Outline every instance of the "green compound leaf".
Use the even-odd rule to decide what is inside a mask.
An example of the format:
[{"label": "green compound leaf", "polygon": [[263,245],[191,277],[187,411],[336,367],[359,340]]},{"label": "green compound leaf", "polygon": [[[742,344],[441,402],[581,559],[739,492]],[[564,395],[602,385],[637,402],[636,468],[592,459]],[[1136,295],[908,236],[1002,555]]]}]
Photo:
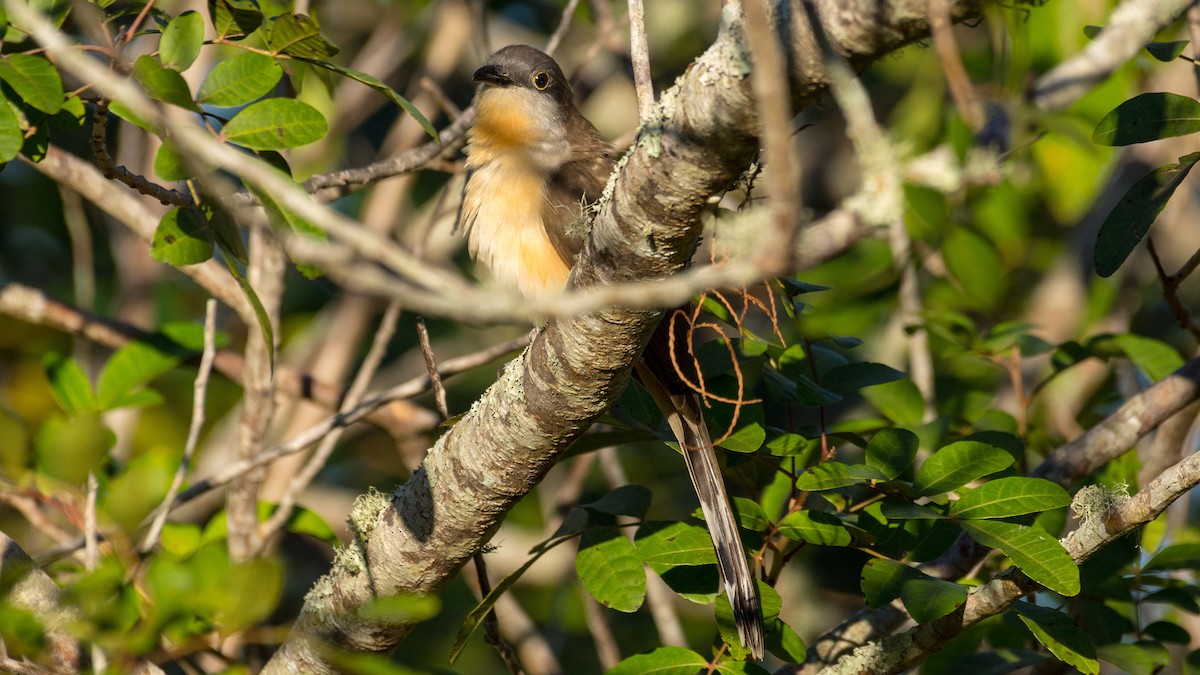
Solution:
[{"label": "green compound leaf", "polygon": [[788,514],[780,523],[779,530],[782,535],[791,539],[826,546],[850,546],[854,540],[852,534],[835,515],[825,512],[806,509]]},{"label": "green compound leaf", "polygon": [[187,84],[178,72],[162,66],[154,58],[144,54],[135,60],[132,71],[133,76],[142,86],[148,96],[156,100],[175,105],[199,113],[200,109],[192,99],[190,90]]},{"label": "green compound leaf", "polygon": [[306,15],[288,12],[268,19],[259,29],[269,50],[275,55],[284,54],[300,58],[321,60],[334,56],[339,50],[321,34],[315,20]]},{"label": "green compound leaf", "polygon": [[194,11],[186,11],[173,18],[163,31],[159,46],[161,63],[167,68],[180,72],[187,69],[196,60],[204,41],[204,21],[202,16]]},{"label": "green compound leaf", "polygon": [[270,56],[253,52],[244,52],[216,65],[201,84],[197,96],[197,101],[202,104],[223,107],[237,107],[258,99],[271,91],[283,76],[283,70],[276,59]]},{"label": "green compound leaf", "polygon": [[1200,157],[1200,153],[1193,153],[1180,158],[1178,163],[1159,167],[1136,182],[1128,190],[1101,225],[1094,251],[1094,262],[1096,273],[1102,277],[1111,276],[1125,261],[1136,246],[1145,236],[1171,197]]},{"label": "green compound leaf", "polygon": [[804,491],[818,491],[838,489],[860,484],[863,480],[851,474],[849,466],[841,462],[831,461],[811,467],[798,477],[796,481],[796,489]]},{"label": "green compound leaf", "polygon": [[257,150],[272,150],[290,148],[312,143],[325,135],[328,129],[327,121],[315,108],[294,99],[272,98],[252,104],[241,111],[225,125],[220,135],[230,143]]},{"label": "green compound leaf", "polygon": [[40,56],[24,54],[7,54],[0,57],[0,81],[6,82],[21,99],[34,108],[48,114],[56,114],[61,108],[65,100],[61,78],[57,70],[50,61]]},{"label": "green compound leaf", "polygon": [[650,652],[632,656],[622,661],[608,671],[606,675],[694,675],[708,666],[708,660],[688,648],[668,646],[658,648]]},{"label": "green compound leaf", "polygon": [[400,95],[377,78],[369,74],[346,67],[324,61],[300,57],[296,57],[315,66],[332,71],[360,82],[379,92],[391,100],[403,109],[419,123],[424,131],[435,140],[439,139],[438,132],[424,115],[407,99]]},{"label": "green compound leaf", "polygon": [[973,539],[986,546],[998,549],[1008,556],[1017,567],[1033,580],[1051,590],[1066,596],[1073,596],[1079,593],[1080,587],[1079,569],[1070,556],[1056,539],[1037,528],[1002,521],[980,520],[968,520],[961,523],[963,528]]},{"label": "green compound leaf", "polygon": [[871,439],[866,448],[865,460],[867,465],[879,471],[889,480],[895,479],[912,465],[919,447],[919,438],[909,430],[889,428],[880,430]]},{"label": "green compound leaf", "polygon": [[97,411],[97,403],[90,382],[78,364],[70,358],[52,352],[46,354],[43,360],[43,367],[50,382],[52,395],[58,405],[69,415],[77,415]]},{"label": "green compound leaf", "polygon": [[13,159],[20,153],[24,141],[24,136],[21,128],[20,119],[5,97],[0,94],[0,165]]},{"label": "green compound leaf", "polygon": [[1097,124],[1092,139],[1097,144],[1112,146],[1122,146],[1190,134],[1200,131],[1200,102],[1188,97],[1166,92],[1152,92],[1139,95],[1122,103],[1109,113]]},{"label": "green compound leaf", "polygon": [[1011,606],[1018,616],[1040,642],[1044,645],[1060,660],[1078,669],[1080,672],[1093,675],[1099,672],[1099,665],[1096,659],[1096,649],[1090,637],[1082,630],[1065,614],[1056,610],[1022,601],[1018,601]]},{"label": "green compound leaf", "polygon": [[1001,518],[1045,511],[1065,506],[1070,503],[1071,497],[1060,485],[1044,479],[1021,477],[1006,477],[988,482],[981,486],[965,491],[960,499],[951,503],[950,516],[956,518]]},{"label": "green compound leaf", "polygon": [[906,609],[915,621],[923,623],[946,615],[954,611],[966,600],[968,589],[960,584],[940,579],[924,577],[911,580],[903,584],[901,592],[901,599]]},{"label": "green compound leaf", "polygon": [[639,527],[635,537],[636,549],[642,561],[659,575],[676,566],[694,566],[716,564],[716,557],[708,531],[703,527],[675,521],[647,521]]},{"label": "green compound leaf", "polygon": [[209,13],[219,39],[244,37],[258,28],[261,24],[264,17],[257,4],[252,0],[209,0]]},{"label": "green compound leaf", "polygon": [[155,260],[174,266],[196,264],[206,261],[212,257],[214,250],[214,239],[212,231],[202,213],[195,209],[174,208],[163,216],[155,232],[151,246],[151,255]]},{"label": "green compound leaf", "polygon": [[153,345],[142,342],[131,342],[117,351],[107,360],[98,377],[97,386],[97,397],[101,411],[115,408],[122,401],[129,402],[129,397],[139,388],[171,370],[180,362],[182,355],[178,350],[162,350]]},{"label": "green compound leaf", "polygon": [[921,494],[926,495],[936,494],[956,489],[970,482],[1007,468],[1014,462],[1014,458],[1008,451],[996,446],[976,440],[965,439],[950,444],[938,450],[923,463],[914,480],[914,485]]},{"label": "green compound leaf", "polygon": [[870,608],[877,608],[900,597],[904,584],[926,576],[915,568],[894,561],[881,559],[871,559],[863,568],[861,574],[861,587]]},{"label": "green compound leaf", "polygon": [[581,536],[579,551],[576,560],[576,570],[583,587],[601,604],[623,612],[634,612],[642,605],[646,590],[646,574],[637,551],[632,543],[616,528],[600,527],[586,529]]}]

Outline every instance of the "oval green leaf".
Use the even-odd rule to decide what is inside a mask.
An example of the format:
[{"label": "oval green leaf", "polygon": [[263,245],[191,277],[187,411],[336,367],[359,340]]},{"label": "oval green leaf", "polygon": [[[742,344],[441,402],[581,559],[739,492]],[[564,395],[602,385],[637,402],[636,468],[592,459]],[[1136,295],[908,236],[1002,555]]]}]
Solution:
[{"label": "oval green leaf", "polygon": [[1092,138],[1095,143],[1110,146],[1122,146],[1190,134],[1200,131],[1200,102],[1189,97],[1167,92],[1152,92],[1139,95],[1122,103],[1104,117],[1096,126]]},{"label": "oval green leaf", "polygon": [[252,0],[209,0],[209,11],[214,27],[219,38],[236,38],[248,35],[260,26],[264,18],[256,3]]},{"label": "oval green leaf", "polygon": [[0,165],[13,159],[20,153],[24,139],[18,116],[4,96],[0,95]]},{"label": "oval green leaf", "polygon": [[866,448],[865,460],[867,465],[879,471],[889,480],[894,479],[911,466],[919,447],[919,438],[913,433],[905,429],[887,428],[879,431],[871,439]]},{"label": "oval green leaf", "polygon": [[328,62],[300,57],[300,59],[314,65],[340,74],[362,83],[384,95],[398,105],[418,122],[426,133],[438,141],[439,136],[437,131],[426,117],[406,98],[400,95],[376,77],[360,71]]},{"label": "oval green leaf", "polygon": [[822,377],[822,385],[833,392],[840,394],[845,394],[864,388],[887,383],[906,378],[906,374],[883,364],[871,362],[856,362],[833,368],[825,373]]},{"label": "oval green leaf", "polygon": [[187,69],[195,60],[199,53],[204,40],[204,24],[203,17],[195,11],[185,11],[172,19],[163,31],[159,46],[161,63],[167,68],[180,72]]},{"label": "oval green leaf", "polygon": [[1053,609],[1021,601],[1014,603],[1012,608],[1021,620],[1041,643],[1047,647],[1058,659],[1076,668],[1082,673],[1094,674],[1099,672],[1099,665],[1096,659],[1096,649],[1092,639],[1065,614]]},{"label": "oval green leaf", "polygon": [[340,50],[321,34],[315,21],[307,15],[288,12],[271,18],[262,25],[261,32],[269,50],[276,55],[281,54],[308,59],[320,60],[334,56]]},{"label": "oval green leaf", "polygon": [[224,126],[220,135],[228,142],[252,149],[267,150],[291,148],[314,142],[324,136],[328,129],[327,121],[315,108],[294,99],[272,98],[252,104],[240,112]]},{"label": "oval green leaf", "polygon": [[49,114],[56,114],[63,106],[64,96],[61,78],[57,70],[50,61],[40,56],[16,53],[0,56],[0,81],[7,83],[24,102],[36,109]]},{"label": "oval green leaf", "polygon": [[658,574],[676,566],[692,566],[716,564],[716,557],[709,533],[705,528],[680,522],[651,521],[642,524],[638,529],[635,539],[637,552],[642,561]]},{"label": "oval green leaf", "polygon": [[43,367],[51,386],[51,392],[54,399],[68,415],[79,415],[97,410],[96,398],[86,375],[75,361],[51,351],[43,359]]},{"label": "oval green leaf", "polygon": [[848,546],[852,544],[853,538],[850,532],[836,516],[830,513],[806,509],[788,514],[780,523],[779,532],[787,538],[824,546]]},{"label": "oval green leaf", "polygon": [[1002,521],[980,520],[968,520],[961,523],[964,530],[979,543],[1001,551],[1032,580],[1061,595],[1074,596],[1080,592],[1080,579],[1078,567],[1057,539],[1036,528]]},{"label": "oval green leaf", "polygon": [[1194,153],[1180,158],[1179,163],[1162,166],[1148,174],[1131,186],[1101,225],[1094,251],[1095,272],[1102,277],[1109,277],[1121,266],[1148,231],[1171,197],[1200,157],[1200,153]]},{"label": "oval green leaf", "polygon": [[923,623],[951,613],[965,601],[968,591],[966,587],[956,583],[940,579],[924,577],[911,580],[903,584],[901,592],[901,599],[906,609],[915,621]]},{"label": "oval green leaf", "polygon": [[1060,485],[1044,479],[1021,477],[1006,477],[994,480],[964,492],[961,499],[951,503],[950,516],[957,518],[1002,518],[1040,512],[1069,505],[1071,497]]},{"label": "oval green leaf", "polygon": [[629,540],[616,528],[589,528],[581,535],[580,546],[576,561],[576,570],[583,587],[601,604],[623,612],[634,612],[640,607],[645,597],[646,575],[637,551]]},{"label": "oval green leaf", "polygon": [[694,675],[708,666],[708,660],[691,650],[683,647],[668,646],[658,648],[650,652],[631,656],[607,671],[607,675]]},{"label": "oval green leaf", "polygon": [[174,208],[163,216],[155,232],[151,246],[151,255],[155,260],[175,266],[180,266],[201,263],[211,258],[214,251],[214,236],[203,215],[195,209]]},{"label": "oval green leaf", "polygon": [[817,491],[837,489],[859,484],[862,480],[851,475],[848,465],[840,462],[832,461],[811,467],[798,477],[795,485],[796,489],[804,491]]},{"label": "oval green leaf", "polygon": [[914,486],[922,495],[930,495],[944,492],[958,488],[970,482],[1007,468],[1014,462],[1014,458],[1008,451],[990,444],[974,440],[965,439],[950,444],[940,449],[928,458],[919,469],[914,481]]},{"label": "oval green leaf", "polygon": [[142,86],[148,96],[156,100],[174,105],[196,112],[201,111],[192,98],[190,90],[187,84],[179,73],[168,68],[164,68],[157,60],[147,55],[142,55],[135,60],[132,71],[133,76]]},{"label": "oval green leaf", "polygon": [[873,608],[877,608],[899,597],[905,583],[925,577],[919,570],[904,564],[890,560],[878,559],[870,559],[863,568],[861,574],[861,587],[869,606]]},{"label": "oval green leaf", "polygon": [[202,104],[223,107],[234,107],[244,105],[269,93],[282,78],[283,70],[275,58],[262,54],[251,52],[244,52],[216,65],[201,84],[197,94],[197,101]]}]

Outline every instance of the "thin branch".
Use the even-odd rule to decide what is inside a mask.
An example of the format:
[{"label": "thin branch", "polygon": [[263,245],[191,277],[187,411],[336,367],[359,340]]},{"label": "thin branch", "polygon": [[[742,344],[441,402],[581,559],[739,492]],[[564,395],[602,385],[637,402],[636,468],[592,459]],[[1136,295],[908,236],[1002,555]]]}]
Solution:
[{"label": "thin branch", "polygon": [[143,553],[149,552],[156,546],[172,504],[189,470],[205,419],[205,406],[207,386],[215,357],[216,303],[212,298],[206,302],[203,341],[203,350],[197,375],[194,382],[191,420],[180,463],[175,473],[168,491],[156,512],[152,522],[142,542],[141,549]]},{"label": "thin branch", "polygon": [[941,63],[949,91],[961,118],[971,130],[977,132],[982,129],[985,121],[984,112],[964,67],[960,55],[953,33],[953,27],[949,0],[929,0],[928,6],[930,29],[933,45]]},{"label": "thin branch", "polygon": [[[331,429],[321,440],[320,444],[303,468],[292,480],[287,489],[280,498],[276,510],[262,527],[263,539],[268,540],[284,528],[293,513],[297,497],[316,477],[324,467],[345,430],[345,426]],[[367,354],[347,393],[340,412],[345,413],[359,405],[370,382],[374,377],[387,351],[387,347],[395,333],[396,324],[402,308],[398,302],[392,302],[386,308]]]},{"label": "thin branch", "polygon": [[628,12],[630,24],[630,56],[633,68],[634,81],[639,112],[639,120],[644,123],[650,120],[654,111],[655,99],[650,65],[648,39],[646,33],[644,8],[642,0],[628,0]]},{"label": "thin branch", "polygon": [[561,15],[559,24],[548,40],[544,50],[546,54],[552,55],[560,44],[570,27],[572,19],[579,4],[579,0],[569,0]]}]

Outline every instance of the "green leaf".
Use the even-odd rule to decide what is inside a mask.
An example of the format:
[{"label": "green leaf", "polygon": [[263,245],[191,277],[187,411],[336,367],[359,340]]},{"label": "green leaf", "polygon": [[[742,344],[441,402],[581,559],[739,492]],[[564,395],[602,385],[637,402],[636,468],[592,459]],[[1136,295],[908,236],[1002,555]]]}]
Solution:
[{"label": "green leaf", "polygon": [[914,580],[922,579],[926,576],[915,568],[894,561],[881,559],[870,559],[861,571],[861,587],[868,604],[872,608],[877,608],[901,596],[903,585]]},{"label": "green leaf", "polygon": [[428,620],[436,616],[441,611],[441,601],[437,595],[429,595],[402,594],[402,595],[376,598],[362,608],[359,615],[363,617],[393,624],[407,623],[412,624]]},{"label": "green leaf", "polygon": [[946,519],[945,515],[931,507],[903,501],[899,501],[888,499],[881,504],[881,514],[890,519],[913,520]]},{"label": "green leaf", "polygon": [[918,389],[911,379],[902,379],[894,382],[862,390],[862,395],[881,413],[900,427],[918,427],[923,424],[924,410],[924,402]]},{"label": "green leaf", "polygon": [[906,378],[907,374],[880,363],[866,362],[858,362],[836,367],[825,373],[822,378],[823,385],[828,389],[839,394],[845,394],[864,388],[887,383]]},{"label": "green leaf", "polygon": [[1097,274],[1103,277],[1111,276],[1124,262],[1136,246],[1145,236],[1167,202],[1195,164],[1200,158],[1200,153],[1193,153],[1180,158],[1179,163],[1162,166],[1142,178],[1132,185],[1103,222],[1097,237],[1094,253],[1094,263]]},{"label": "green leaf", "polygon": [[613,490],[594,502],[580,505],[583,508],[615,516],[627,516],[635,518],[643,518],[650,505],[651,497],[650,491],[644,487],[636,485],[624,485]]},{"label": "green leaf", "polygon": [[1118,670],[1129,675],[1154,675],[1170,664],[1170,655],[1166,647],[1160,644],[1143,640],[1132,643],[1115,643],[1103,645],[1097,648],[1097,653],[1100,659],[1116,666]]},{"label": "green leaf", "polygon": [[58,405],[69,415],[77,415],[97,411],[97,403],[90,382],[78,364],[74,360],[50,351],[43,358],[43,367],[50,382],[52,395]]},{"label": "green leaf", "polygon": [[328,62],[305,58],[298,59],[319,67],[332,71],[360,82],[381,93],[399,106],[417,121],[425,132],[435,140],[439,140],[439,134],[427,118],[407,99],[396,92],[376,77],[360,71]]},{"label": "green leaf", "polygon": [[212,231],[202,213],[197,209],[177,207],[166,213],[160,221],[151,244],[151,255],[155,260],[174,266],[181,266],[201,263],[211,258],[214,251],[214,240]]},{"label": "green leaf", "polygon": [[1014,462],[1014,457],[1004,449],[976,440],[965,439],[950,444],[940,449],[928,458],[919,469],[914,481],[914,486],[922,495],[932,495],[956,489],[970,482],[1007,468]]},{"label": "green leaf", "polygon": [[1146,45],[1145,49],[1157,60],[1165,63],[1172,61],[1179,57],[1190,43],[1184,39],[1180,41],[1152,42]]},{"label": "green leaf", "polygon": [[731,502],[736,520],[741,528],[754,532],[763,532],[770,528],[772,523],[761,505],[753,500],[741,497],[732,497]]},{"label": "green leaf", "polygon": [[1111,336],[1111,340],[1148,376],[1155,382],[1160,381],[1184,365],[1184,360],[1176,349],[1165,342],[1153,338],[1126,333]]},{"label": "green leaf", "polygon": [[1191,643],[1191,637],[1188,631],[1175,623],[1160,620],[1151,623],[1143,628],[1143,632],[1158,641],[1185,645]]},{"label": "green leaf", "polygon": [[100,373],[97,384],[97,397],[101,411],[111,409],[118,400],[176,367],[181,359],[181,354],[164,351],[152,345],[142,342],[131,342],[114,353],[105,364]]},{"label": "green leaf", "polygon": [[272,90],[282,77],[283,69],[275,58],[267,55],[253,52],[243,52],[217,64],[202,82],[197,94],[197,101],[202,104],[223,107],[234,107],[243,105],[264,96]]},{"label": "green leaf", "polygon": [[1155,554],[1143,568],[1145,572],[1164,570],[1195,569],[1200,569],[1200,544],[1187,543],[1172,545]]},{"label": "green leaf", "polygon": [[968,589],[960,584],[940,579],[925,577],[911,580],[903,584],[900,597],[906,609],[915,621],[922,623],[950,614],[966,600]]},{"label": "green leaf", "polygon": [[782,660],[797,663],[803,663],[806,657],[806,648],[802,640],[794,630],[779,618],[775,618],[767,625],[766,640],[767,649]]},{"label": "green leaf", "polygon": [[960,499],[951,503],[950,516],[957,518],[1001,518],[1045,511],[1069,505],[1071,497],[1060,485],[1044,479],[1021,477],[1006,477],[994,480],[975,488],[964,491]]},{"label": "green leaf", "polygon": [[[740,641],[732,608],[727,596],[723,594],[717,598],[714,607],[714,612],[719,634],[722,640],[730,647],[729,656],[734,662],[746,659],[750,652]],[[764,624],[768,622],[778,615],[781,607],[781,600],[777,591],[762,581],[757,581],[757,585]],[[725,668],[717,672],[728,672]]]},{"label": "green leaf", "polygon": [[585,529],[580,540],[580,546],[576,561],[576,570],[583,587],[601,604],[623,612],[634,612],[640,607],[645,597],[646,587],[646,576],[637,549],[617,528],[601,527]]},{"label": "green leaf", "polygon": [[243,264],[248,264],[248,254],[241,236],[241,232],[233,218],[226,211],[218,210],[211,214],[210,221],[216,242],[224,254]]},{"label": "green leaf", "polygon": [[194,11],[185,11],[172,19],[163,31],[159,47],[159,56],[164,67],[180,72],[187,69],[196,60],[204,41],[204,21],[202,16]]},{"label": "green leaf", "polygon": [[964,299],[971,301],[972,308],[986,308],[994,306],[1001,297],[1006,286],[1006,271],[999,254],[992,243],[975,232],[963,227],[955,227],[946,237],[942,245],[943,256],[948,270],[964,291]]},{"label": "green leaf", "polygon": [[1044,645],[1060,660],[1076,668],[1083,673],[1094,674],[1099,672],[1099,665],[1096,659],[1096,649],[1090,637],[1083,631],[1065,614],[1056,610],[1022,601],[1018,601],[1011,606],[1018,616],[1040,642]]},{"label": "green leaf", "polygon": [[327,122],[320,112],[307,104],[293,99],[271,98],[250,105],[233,117],[222,129],[221,135],[224,140],[247,148],[265,150],[291,148],[314,142],[324,136],[328,130]]},{"label": "green leaf", "polygon": [[497,601],[540,557],[560,544],[570,539],[574,534],[563,537],[554,537],[538,546],[534,547],[532,556],[519,568],[510,574],[498,583],[492,589],[467,616],[459,631],[451,648],[449,659],[450,664],[454,663],[465,647],[467,641],[478,626],[492,609]]},{"label": "green leaf", "polygon": [[248,35],[260,26],[264,17],[257,4],[252,0],[209,0],[209,8],[210,16],[218,37],[222,39],[242,37]]},{"label": "green leaf", "polygon": [[716,564],[716,557],[710,536],[706,528],[681,522],[661,521],[647,521],[639,527],[635,537],[635,541],[637,552],[643,562],[660,575],[665,571],[676,566],[692,566]]},{"label": "green leaf", "polygon": [[[116,442],[116,437],[112,430],[106,427],[99,415],[88,413],[68,417],[52,416],[40,428],[35,439],[36,467],[38,474],[65,482],[72,485],[82,485],[86,480],[89,472],[100,471],[109,452]],[[52,486],[43,484],[39,481],[41,491],[48,494],[55,490]]]},{"label": "green leaf", "polygon": [[1166,92],[1152,92],[1139,95],[1122,103],[1109,113],[1097,124],[1092,137],[1093,142],[1101,145],[1122,146],[1189,134],[1200,131],[1200,102],[1188,97]]},{"label": "green leaf", "polygon": [[268,347],[270,367],[273,371],[275,353],[274,330],[269,317],[257,294],[247,279],[243,276],[234,263],[231,257],[224,257],[227,268],[237,281],[243,292],[246,296],[254,311],[265,343]]},{"label": "green leaf", "polygon": [[849,466],[841,462],[831,461],[811,467],[798,477],[795,485],[796,489],[803,491],[819,491],[843,488],[859,484],[862,480],[851,475]]},{"label": "green leaf", "polygon": [[910,468],[919,448],[919,439],[915,434],[905,429],[886,428],[879,431],[871,439],[866,448],[865,462],[869,466],[879,471],[889,480],[894,479]]},{"label": "green leaf", "polygon": [[752,421],[742,424],[716,445],[730,452],[747,454],[756,452],[762,447],[766,437],[766,431],[760,423]]},{"label": "green leaf", "polygon": [[315,20],[306,15],[288,12],[268,19],[261,27],[260,31],[269,50],[276,55],[285,54],[299,58],[320,60],[332,57],[338,52],[338,48],[326,39],[320,32]]},{"label": "green leaf", "polygon": [[56,114],[61,108],[65,100],[61,78],[57,70],[51,62],[40,56],[16,53],[0,56],[0,80],[8,84],[20,99],[34,108],[48,114]]},{"label": "green leaf", "polygon": [[853,541],[852,535],[838,518],[830,513],[806,509],[788,514],[780,523],[779,531],[783,536],[796,540],[824,546],[850,546]]},{"label": "green leaf", "polygon": [[24,138],[19,118],[4,96],[0,94],[0,165],[13,159],[20,153],[24,142]]},{"label": "green leaf", "polygon": [[170,141],[164,140],[156,152],[153,164],[155,174],[164,181],[183,181],[194,177],[183,157]]},{"label": "green leaf", "polygon": [[157,60],[147,55],[142,55],[137,58],[133,64],[132,73],[134,77],[141,85],[148,96],[156,100],[175,105],[199,113],[200,109],[193,100],[188,84],[178,72],[162,66]]},{"label": "green leaf", "polygon": [[682,647],[667,646],[658,648],[650,652],[635,655],[625,659],[608,671],[605,675],[694,675],[708,666],[709,661],[692,650]]},{"label": "green leaf", "polygon": [[1072,596],[1078,594],[1080,587],[1079,569],[1070,556],[1056,539],[1037,528],[1002,521],[982,520],[961,521],[961,526],[973,539],[986,546],[999,549],[1032,580],[1061,595]]}]

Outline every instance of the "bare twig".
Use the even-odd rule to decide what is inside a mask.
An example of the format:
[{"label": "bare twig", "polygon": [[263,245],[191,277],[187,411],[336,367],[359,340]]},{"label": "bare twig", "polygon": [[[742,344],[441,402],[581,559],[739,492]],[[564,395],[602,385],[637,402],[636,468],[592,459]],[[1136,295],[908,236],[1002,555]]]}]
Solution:
[{"label": "bare twig", "polygon": [[156,546],[172,504],[189,470],[205,419],[205,405],[207,386],[216,352],[215,345],[216,321],[216,301],[210,298],[206,303],[203,339],[203,350],[197,375],[194,382],[191,420],[180,463],[167,493],[158,509],[144,538],[141,547],[142,552],[148,552]]},{"label": "bare twig", "polygon": [[628,0],[628,10],[630,25],[630,54],[634,75],[634,80],[639,112],[639,120],[644,123],[651,119],[654,110],[655,98],[651,73],[648,42],[646,33],[644,9],[642,0]]},{"label": "bare twig", "polygon": [[552,56],[565,36],[570,27],[572,18],[579,4],[579,0],[569,0],[561,16],[559,24],[548,40],[544,51]]},{"label": "bare twig", "polygon": [[929,0],[928,8],[930,30],[934,47],[941,63],[950,93],[961,117],[971,130],[977,132],[982,129],[985,121],[984,112],[964,67],[953,34],[950,6],[950,0]]},{"label": "bare twig", "polygon": [[[314,479],[327,462],[341,437],[345,427],[332,428],[322,439],[317,450],[308,460],[302,470],[294,477],[279,501],[276,510],[262,527],[264,541],[270,538],[286,525],[291,516],[298,496]],[[367,354],[347,393],[340,411],[346,412],[358,406],[368,385],[373,378],[386,352],[387,346],[395,332],[396,323],[400,315],[401,307],[399,303],[393,302],[386,308]]]}]

